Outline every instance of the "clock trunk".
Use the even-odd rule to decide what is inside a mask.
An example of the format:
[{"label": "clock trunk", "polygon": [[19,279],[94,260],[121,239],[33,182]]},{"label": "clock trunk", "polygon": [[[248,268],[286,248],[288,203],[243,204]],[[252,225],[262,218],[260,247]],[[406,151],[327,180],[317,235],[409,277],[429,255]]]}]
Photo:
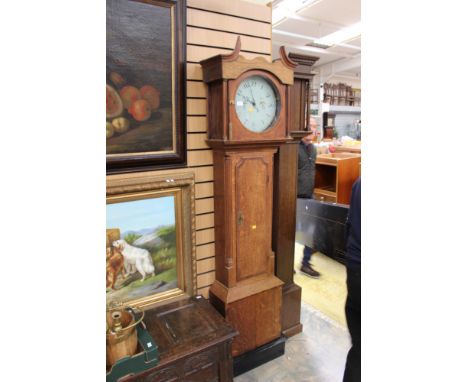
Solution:
[{"label": "clock trunk", "polygon": [[233,355],[236,356],[260,346],[279,337],[281,330],[280,314],[281,310],[281,291],[282,281],[274,276],[274,254],[271,248],[272,242],[273,171],[274,158],[277,148],[258,148],[254,150],[243,147],[229,150],[214,150],[215,172],[215,226],[216,280],[210,291],[210,299],[218,309],[241,333],[233,340]]}]

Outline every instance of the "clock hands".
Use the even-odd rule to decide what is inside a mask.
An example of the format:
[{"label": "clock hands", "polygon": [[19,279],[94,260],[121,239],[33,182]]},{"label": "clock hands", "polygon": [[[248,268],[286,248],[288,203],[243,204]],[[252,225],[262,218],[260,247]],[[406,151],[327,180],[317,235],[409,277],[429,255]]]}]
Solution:
[{"label": "clock hands", "polygon": [[249,88],[253,102],[252,103],[254,107],[255,105],[255,101],[253,95],[253,93],[250,86]]},{"label": "clock hands", "polygon": [[254,108],[258,110],[258,107],[257,109],[256,104],[254,100],[252,98],[252,100],[247,97],[243,95],[244,96],[242,96],[245,103],[247,103],[251,104]]},{"label": "clock hands", "polygon": [[257,108],[256,104],[253,94],[251,87],[249,87],[249,88],[253,102],[251,102],[255,109],[258,111],[258,106]]},{"label": "clock hands", "polygon": [[243,95],[242,95],[244,102],[249,103],[253,105],[254,105],[254,102],[247,97]]}]

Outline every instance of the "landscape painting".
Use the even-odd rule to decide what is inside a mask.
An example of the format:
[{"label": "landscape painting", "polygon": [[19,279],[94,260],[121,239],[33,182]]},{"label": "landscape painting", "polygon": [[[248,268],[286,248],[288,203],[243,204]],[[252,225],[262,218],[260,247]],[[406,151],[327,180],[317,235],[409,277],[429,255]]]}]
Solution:
[{"label": "landscape painting", "polygon": [[180,119],[180,104],[177,97],[179,92],[180,82],[177,28],[180,4],[167,1],[149,1],[107,0],[106,21],[106,148],[108,166],[133,166],[137,161],[140,166],[146,160],[152,159],[157,164],[159,159],[178,158],[181,150],[180,141],[181,132]]},{"label": "landscape painting", "polygon": [[106,225],[106,288],[107,304],[112,301],[125,302],[139,300],[178,288],[178,268],[176,214],[176,196],[165,194],[164,196],[107,204]]}]

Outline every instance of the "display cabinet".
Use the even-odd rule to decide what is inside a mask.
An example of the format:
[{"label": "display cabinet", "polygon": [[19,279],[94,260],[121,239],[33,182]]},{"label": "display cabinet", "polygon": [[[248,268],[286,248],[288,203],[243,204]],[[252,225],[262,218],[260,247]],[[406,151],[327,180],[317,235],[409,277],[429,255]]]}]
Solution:
[{"label": "display cabinet", "polygon": [[351,195],[352,186],[355,181],[360,175],[360,169],[361,155],[352,153],[331,153],[329,154],[321,154],[317,156],[314,194],[314,198],[319,200],[343,204],[349,204]]}]

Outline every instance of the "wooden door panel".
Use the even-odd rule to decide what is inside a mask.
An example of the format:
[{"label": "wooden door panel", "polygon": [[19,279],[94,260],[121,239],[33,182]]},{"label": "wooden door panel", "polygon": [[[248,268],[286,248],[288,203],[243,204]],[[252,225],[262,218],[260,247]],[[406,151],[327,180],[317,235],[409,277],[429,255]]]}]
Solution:
[{"label": "wooden door panel", "polygon": [[272,189],[272,159],[264,155],[256,157],[240,158],[236,165],[236,199],[235,208],[236,212],[237,272],[237,281],[268,272],[268,258],[271,251],[271,211]]}]

